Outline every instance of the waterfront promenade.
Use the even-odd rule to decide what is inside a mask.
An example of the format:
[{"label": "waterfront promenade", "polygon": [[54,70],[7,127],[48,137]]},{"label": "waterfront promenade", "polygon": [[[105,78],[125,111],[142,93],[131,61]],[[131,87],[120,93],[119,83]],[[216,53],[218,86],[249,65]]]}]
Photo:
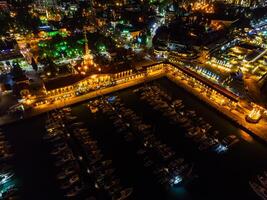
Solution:
[{"label": "waterfront promenade", "polygon": [[7,115],[0,117],[0,126],[21,120],[36,116],[43,113],[56,109],[57,109],[68,106],[88,100],[96,97],[104,95],[121,90],[149,81],[160,78],[164,76],[165,76],[165,71],[162,69],[153,72],[147,73],[143,73],[134,78],[113,86],[96,90],[83,95],[73,97],[63,100],[54,101],[53,103],[49,104],[45,104],[37,106],[34,106],[31,110],[25,111],[24,116],[23,118],[17,118],[13,116]]},{"label": "waterfront promenade", "polygon": [[203,102],[209,105],[222,114],[242,129],[252,135],[267,142],[267,121],[264,117],[257,123],[250,123],[246,121],[246,116],[251,112],[239,103],[241,102],[237,102],[238,106],[238,109],[233,109],[233,107],[228,104],[222,105],[222,101],[224,97],[222,93],[214,92],[215,90],[211,92],[206,89],[204,85],[198,83],[192,84],[192,80],[188,79],[183,72],[179,70],[175,67],[171,65],[168,66],[168,71],[166,74],[167,78],[178,85],[186,90],[195,96]]},{"label": "waterfront promenade", "polygon": [[[213,87],[213,85],[209,85],[208,80],[204,80],[203,77],[199,77],[199,75],[184,71],[186,69],[167,63],[165,64],[155,65],[155,68],[131,77],[125,77],[125,79],[120,79],[118,84],[108,87],[96,90],[80,96],[71,97],[63,100],[54,101],[54,102],[33,107],[31,110],[25,112],[23,120],[52,110],[60,108],[78,103],[100,96],[121,90],[146,82],[167,76],[166,77],[170,80],[186,90],[193,95],[216,110],[249,134],[253,135],[267,142],[267,121],[264,116],[258,123],[250,123],[246,121],[246,117],[250,112],[238,99],[232,98],[228,91],[225,91],[221,88]],[[8,116],[0,117],[0,125],[11,123],[20,120],[20,119]]]}]

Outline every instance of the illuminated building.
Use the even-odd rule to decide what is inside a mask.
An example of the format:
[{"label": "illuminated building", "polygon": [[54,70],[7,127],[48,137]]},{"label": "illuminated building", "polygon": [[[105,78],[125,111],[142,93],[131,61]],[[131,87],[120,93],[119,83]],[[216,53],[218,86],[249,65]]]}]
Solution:
[{"label": "illuminated building", "polygon": [[49,8],[57,6],[57,0],[38,0],[37,5],[40,7],[45,8]]},{"label": "illuminated building", "polygon": [[93,55],[92,57],[91,52],[88,46],[88,43],[86,28],[84,28],[84,32],[85,46],[85,52],[83,58],[82,68],[84,68],[81,71],[82,74],[86,74],[85,73],[89,68],[91,66],[95,66],[95,64],[93,62]]},{"label": "illuminated building", "polygon": [[215,11],[214,12],[214,7],[213,5],[208,3],[204,1],[205,2],[195,2],[192,7],[192,10],[195,11],[199,11],[205,13],[214,13]]},{"label": "illuminated building", "polygon": [[106,74],[98,74],[100,75],[95,75],[84,77],[80,75],[69,75],[62,77],[57,78],[48,80],[44,82],[44,87],[43,87],[45,94],[49,96],[58,95],[63,95],[63,96],[68,94],[74,96],[72,95],[76,95],[75,92],[84,93],[94,89],[97,87],[112,83],[110,81],[114,75]]},{"label": "illuminated building", "polygon": [[266,1],[264,0],[213,0],[213,2],[221,2],[229,4],[231,4],[244,7],[261,7],[266,6]]}]

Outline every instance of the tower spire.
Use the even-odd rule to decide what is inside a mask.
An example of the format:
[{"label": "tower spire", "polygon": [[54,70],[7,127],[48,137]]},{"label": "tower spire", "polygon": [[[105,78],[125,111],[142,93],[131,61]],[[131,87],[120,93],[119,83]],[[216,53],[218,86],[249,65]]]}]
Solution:
[{"label": "tower spire", "polygon": [[85,43],[85,50],[83,58],[83,67],[85,71],[87,71],[89,66],[92,66],[93,64],[93,58],[91,54],[91,52],[88,46],[88,42],[86,29],[84,26],[83,31]]},{"label": "tower spire", "polygon": [[88,42],[86,29],[84,26],[83,30],[85,42],[85,55],[89,55],[90,53],[89,47],[88,46]]}]

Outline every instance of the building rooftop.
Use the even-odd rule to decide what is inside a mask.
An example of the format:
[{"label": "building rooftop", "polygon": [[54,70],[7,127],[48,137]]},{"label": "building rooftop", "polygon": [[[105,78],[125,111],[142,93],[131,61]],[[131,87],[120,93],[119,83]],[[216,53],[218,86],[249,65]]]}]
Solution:
[{"label": "building rooftop", "polygon": [[78,82],[83,79],[84,79],[84,77],[80,75],[69,75],[65,76],[52,79],[50,79],[46,81],[44,81],[44,84],[47,91],[56,89],[64,87],[70,86]]}]

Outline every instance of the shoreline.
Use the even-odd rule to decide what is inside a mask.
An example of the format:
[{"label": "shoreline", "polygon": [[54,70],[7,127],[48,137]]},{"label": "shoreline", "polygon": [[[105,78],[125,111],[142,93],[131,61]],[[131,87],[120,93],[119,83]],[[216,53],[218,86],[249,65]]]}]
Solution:
[{"label": "shoreline", "polygon": [[[208,104],[209,106],[232,122],[237,126],[256,138],[261,140],[267,143],[267,123],[265,119],[261,119],[258,124],[252,124],[247,122],[245,118],[245,113],[242,114],[236,110],[232,109],[229,107],[221,105],[214,99],[206,95],[202,92],[198,88],[188,84],[188,80],[182,79],[180,77],[187,74],[181,70],[181,67],[172,65],[167,63],[168,64],[163,64],[162,68],[155,70],[145,72],[140,74],[136,77],[116,85],[93,91],[83,95],[74,97],[67,101],[61,102],[56,102],[52,104],[47,104],[36,107],[29,112],[25,112],[25,116],[21,119],[15,118],[0,120],[0,126],[4,126],[10,124],[23,121],[42,114],[52,110],[62,108],[68,106],[74,105],[88,100],[94,98],[105,95],[141,84],[145,82],[150,81],[164,77],[167,78],[178,86],[184,89],[189,93],[197,98],[203,103]],[[198,77],[191,76],[193,79]],[[175,75],[177,73],[182,76]]]}]

